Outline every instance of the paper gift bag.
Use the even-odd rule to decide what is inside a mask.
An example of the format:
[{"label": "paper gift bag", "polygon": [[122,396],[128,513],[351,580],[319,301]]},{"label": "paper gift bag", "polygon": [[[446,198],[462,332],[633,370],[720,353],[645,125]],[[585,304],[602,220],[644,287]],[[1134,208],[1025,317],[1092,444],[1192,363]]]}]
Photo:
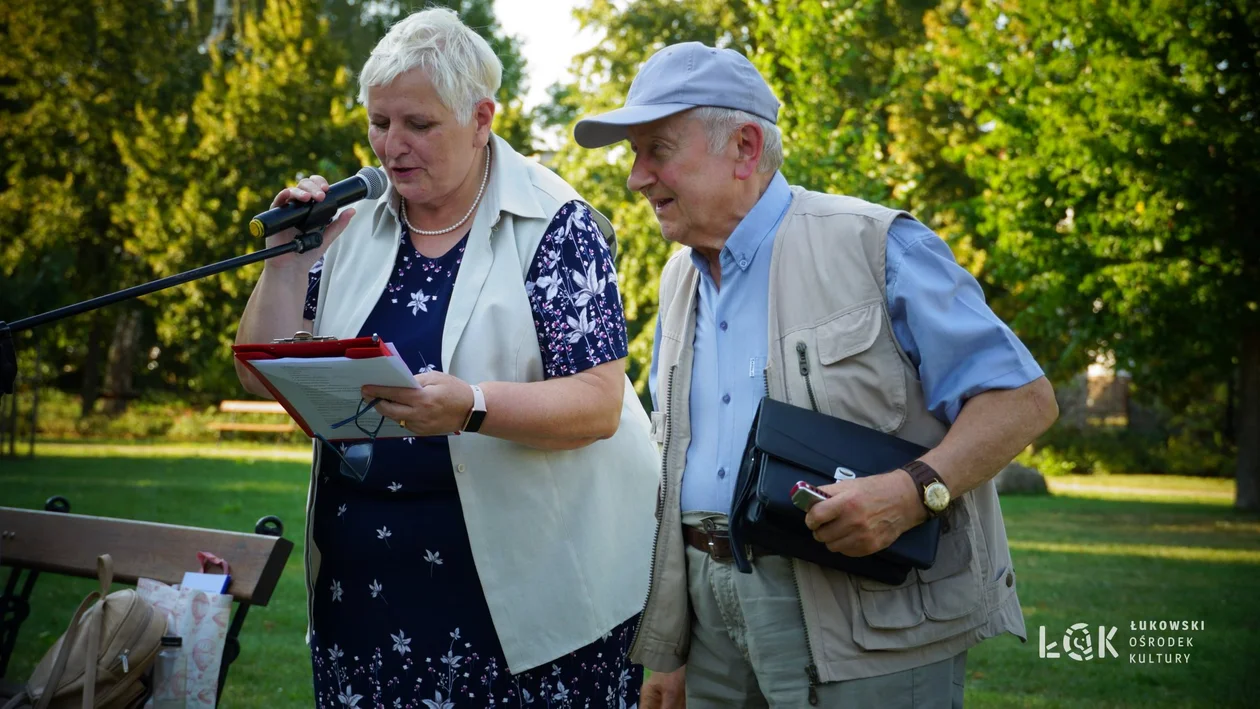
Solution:
[{"label": "paper gift bag", "polygon": [[231,613],[232,596],[192,589],[176,588],[151,579],[141,578],[136,585],[139,594],[168,616],[168,634],[180,635],[186,661],[186,709],[215,709],[218,679]]}]

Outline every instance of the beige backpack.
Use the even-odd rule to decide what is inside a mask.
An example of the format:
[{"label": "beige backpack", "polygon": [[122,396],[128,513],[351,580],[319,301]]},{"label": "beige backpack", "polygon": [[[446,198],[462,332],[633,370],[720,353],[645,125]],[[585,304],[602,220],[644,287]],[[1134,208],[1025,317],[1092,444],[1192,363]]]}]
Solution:
[{"label": "beige backpack", "polygon": [[79,606],[65,633],[44,656],[26,684],[25,691],[6,703],[2,709],[75,709],[126,709],[139,703],[146,691],[142,679],[146,670],[154,661],[160,649],[160,641],[166,630],[166,618],[130,588],[109,594],[113,576],[112,558],[106,554],[98,557],[97,567],[100,590],[89,594]]}]

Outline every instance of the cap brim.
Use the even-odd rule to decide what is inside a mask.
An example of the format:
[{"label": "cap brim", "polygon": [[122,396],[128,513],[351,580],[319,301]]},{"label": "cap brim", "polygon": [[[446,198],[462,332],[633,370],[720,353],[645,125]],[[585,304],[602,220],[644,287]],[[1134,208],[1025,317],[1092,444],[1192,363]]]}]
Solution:
[{"label": "cap brim", "polygon": [[627,137],[627,127],[649,123],[695,107],[693,104],[670,103],[661,104],[625,107],[590,118],[579,120],[574,128],[574,136],[577,143],[584,148],[599,148],[619,142]]}]

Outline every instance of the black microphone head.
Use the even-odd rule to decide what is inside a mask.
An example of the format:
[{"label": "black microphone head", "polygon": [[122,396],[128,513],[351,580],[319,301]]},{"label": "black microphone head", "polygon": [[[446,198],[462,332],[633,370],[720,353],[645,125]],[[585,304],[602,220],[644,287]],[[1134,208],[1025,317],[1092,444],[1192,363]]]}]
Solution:
[{"label": "black microphone head", "polygon": [[378,167],[365,167],[356,174],[364,180],[367,187],[366,199],[377,199],[385,193],[388,184],[386,171]]}]

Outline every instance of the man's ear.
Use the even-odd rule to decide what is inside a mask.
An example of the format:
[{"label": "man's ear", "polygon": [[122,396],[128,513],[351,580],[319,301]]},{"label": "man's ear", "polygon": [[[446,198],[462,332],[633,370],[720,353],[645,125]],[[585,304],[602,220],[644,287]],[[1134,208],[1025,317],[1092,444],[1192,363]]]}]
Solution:
[{"label": "man's ear", "polygon": [[744,123],[734,134],[736,153],[735,178],[742,180],[751,179],[757,172],[757,167],[764,149],[764,135],[760,126],[754,123]]}]

